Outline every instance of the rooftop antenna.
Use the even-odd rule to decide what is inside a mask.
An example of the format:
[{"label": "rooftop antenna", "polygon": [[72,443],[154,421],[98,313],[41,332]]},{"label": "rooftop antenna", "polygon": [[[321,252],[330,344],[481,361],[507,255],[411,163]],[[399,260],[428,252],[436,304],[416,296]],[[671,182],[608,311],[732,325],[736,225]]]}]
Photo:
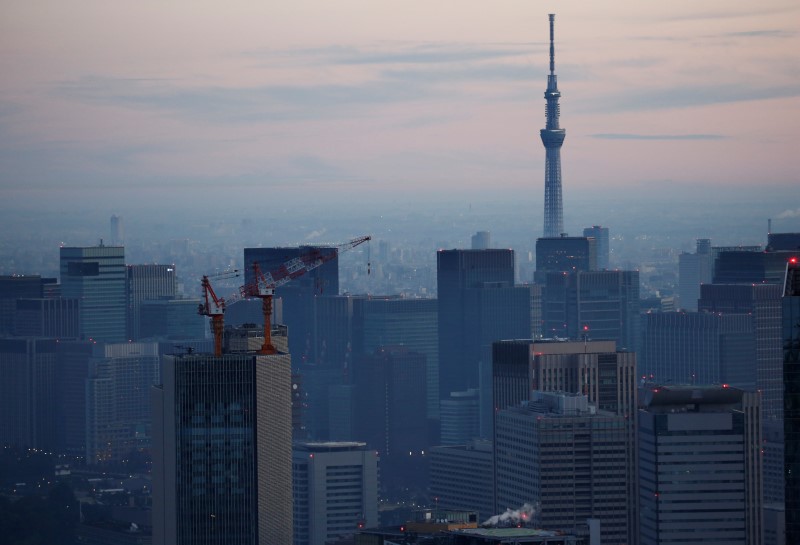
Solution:
[{"label": "rooftop antenna", "polygon": [[555,14],[549,14],[550,32],[550,75],[555,75],[554,72],[554,22]]}]

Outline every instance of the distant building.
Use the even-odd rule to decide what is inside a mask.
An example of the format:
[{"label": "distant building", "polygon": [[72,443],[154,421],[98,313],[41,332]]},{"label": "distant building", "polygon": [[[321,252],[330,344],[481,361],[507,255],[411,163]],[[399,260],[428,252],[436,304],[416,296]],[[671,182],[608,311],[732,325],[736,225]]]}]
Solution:
[{"label": "distant building", "polygon": [[753,363],[756,357],[756,343],[752,317],[748,314],[700,312],[667,312],[644,314],[644,342],[639,373],[649,381],[665,384],[720,384],[725,383],[744,389],[755,390],[757,385],[757,372]]},{"label": "distant building", "polygon": [[198,314],[200,299],[183,299],[166,298],[154,300],[144,300],[139,306],[139,318],[140,322],[139,337],[143,339],[158,337],[177,339],[197,339],[205,337],[206,325],[206,319]]},{"label": "distant building", "polygon": [[46,337],[63,339],[78,338],[80,334],[79,319],[79,303],[78,299],[62,298],[27,298],[16,300],[15,336]]},{"label": "distant building", "polygon": [[680,253],[679,258],[679,285],[678,292],[681,308],[691,311],[697,311],[697,302],[700,296],[700,284],[711,283],[713,276],[713,263],[711,251],[710,239],[696,239],[696,253]]},{"label": "distant building", "polygon": [[13,335],[15,331],[16,301],[23,298],[30,299],[42,298],[46,296],[45,290],[55,284],[56,280],[51,278],[43,278],[38,275],[15,276],[0,276],[0,335]]},{"label": "distant building", "polygon": [[149,453],[152,440],[151,387],[160,383],[160,363],[157,343],[95,344],[86,385],[86,434],[87,438],[86,463],[120,462],[134,451],[144,450]]},{"label": "distant building", "polygon": [[112,215],[110,219],[110,235],[111,245],[116,246],[124,246],[124,225],[122,216]]},{"label": "distant building", "polygon": [[769,233],[768,238],[767,251],[791,251],[797,253],[800,249],[800,233]]},{"label": "distant building", "polygon": [[609,227],[594,226],[583,229],[583,236],[588,238],[590,237],[595,239],[596,243],[597,265],[597,269],[603,270],[609,269],[610,254],[609,235]]},{"label": "distant building", "polygon": [[142,302],[166,298],[175,298],[177,294],[177,279],[174,265],[162,265],[149,264],[145,265],[127,265],[127,280],[126,287],[128,302],[128,339],[138,340],[142,338],[141,331],[143,326],[141,318],[141,308]]},{"label": "distant building", "polygon": [[662,545],[688,543],[762,544],[762,507],[761,440],[758,395],[733,388],[718,387],[659,386],[645,389],[639,416],[640,545]]},{"label": "distant building", "polygon": [[477,231],[471,238],[471,250],[486,250],[491,248],[491,234],[487,231]]},{"label": "distant building", "polygon": [[99,246],[95,247],[60,247],[60,271],[62,297],[79,299],[80,325],[81,338],[107,342],[122,342],[128,340],[126,322],[126,269],[124,261],[124,247]]},{"label": "distant building", "polygon": [[630,465],[634,464],[628,444],[630,440],[624,416],[596,410],[585,395],[535,391],[531,401],[523,406],[499,411],[496,419],[495,442],[495,479],[498,513],[528,503],[536,506],[532,521],[539,527],[569,530],[584,524],[588,518],[599,519],[602,543],[630,543],[633,531],[629,523]]},{"label": "distant building", "polygon": [[342,536],[353,534],[360,528],[377,526],[378,522],[378,455],[376,451],[367,448],[365,443],[355,442],[302,442],[294,444],[292,471],[293,483],[294,545],[325,545]]},{"label": "distant building", "polygon": [[441,430],[440,445],[463,445],[480,436],[479,416],[480,402],[479,392],[474,388],[463,392],[451,392],[450,397],[441,401]]},{"label": "distant building", "polygon": [[563,235],[555,237],[536,239],[536,266],[535,281],[540,284],[544,283],[547,273],[552,272],[556,273],[598,270],[597,255],[597,240],[590,237],[571,237]]},{"label": "distant building", "polygon": [[471,440],[460,445],[438,446],[430,448],[430,495],[435,504],[441,509],[477,511],[481,521],[487,519],[495,513],[493,502],[494,488],[493,457],[492,442],[483,440]]},{"label": "distant building", "polygon": [[[312,329],[314,309],[314,298],[321,296],[339,295],[338,256],[326,263],[276,290],[276,298],[281,298],[283,307],[283,321],[291,333],[289,341],[293,364],[297,369],[307,362],[313,363]],[[288,261],[306,255],[327,255],[337,252],[336,248],[321,246],[302,246],[296,247],[244,248],[245,284],[253,281],[252,263],[257,261],[263,273],[277,270]]]},{"label": "distant building", "polygon": [[153,544],[158,545],[205,545],[239,543],[292,544],[291,417],[291,366],[285,340],[275,331],[272,339],[280,353],[264,356],[245,353],[225,354],[221,357],[204,354],[190,354],[163,357],[163,384],[153,389],[154,416],[153,495]]},{"label": "distant building", "polygon": [[714,262],[713,284],[749,283],[761,283],[782,284],[785,270],[788,259],[797,254],[790,251],[775,251],[771,252],[759,251],[749,251],[729,250],[725,251],[719,251]]},{"label": "distant building", "polygon": [[783,400],[784,404],[784,424],[785,504],[786,543],[800,543],[800,267],[796,258],[788,263],[782,294],[782,330],[781,335],[783,342],[783,381],[785,388]]}]

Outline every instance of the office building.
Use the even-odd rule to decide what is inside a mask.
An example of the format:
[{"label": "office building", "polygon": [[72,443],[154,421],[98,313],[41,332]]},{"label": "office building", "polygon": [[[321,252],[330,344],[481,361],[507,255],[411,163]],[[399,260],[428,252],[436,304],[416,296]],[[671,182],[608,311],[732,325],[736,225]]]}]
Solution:
[{"label": "office building", "polygon": [[584,524],[588,518],[599,519],[602,543],[632,543],[633,529],[629,524],[630,465],[633,465],[625,417],[589,405],[587,395],[534,391],[530,402],[520,406],[499,411],[496,418],[495,441],[495,473],[497,512],[502,512],[508,507],[515,509],[526,503],[538,506],[533,515],[533,523],[542,528],[569,530]]},{"label": "office building", "polygon": [[58,443],[61,451],[76,457],[86,457],[87,426],[86,395],[87,381],[90,375],[90,362],[98,345],[91,341],[69,340],[59,340],[56,347],[58,364],[57,369],[57,382],[56,403],[59,408]]},{"label": "office building", "polygon": [[716,543],[728,545],[762,544],[762,514],[761,439],[758,395],[730,387],[657,386],[644,390],[639,419],[640,545],[698,543]]},{"label": "office building", "polygon": [[126,269],[124,261],[124,247],[102,246],[94,247],[60,247],[60,258],[61,293],[63,297],[79,299],[80,331],[81,338],[105,342],[122,342],[127,340],[126,315],[127,306],[126,293]]},{"label": "office building", "polygon": [[757,385],[757,372],[753,363],[756,357],[755,334],[752,317],[748,314],[697,312],[671,312],[667,313],[652,313],[644,315],[644,343],[640,365],[640,374],[649,381],[665,384],[728,384],[744,389],[755,390]]},{"label": "office building", "polygon": [[353,534],[360,528],[378,526],[378,454],[361,442],[299,442],[293,446],[292,472],[294,499],[294,545],[325,545],[342,536]]},{"label": "office building", "polygon": [[797,253],[800,249],[800,233],[769,233],[768,238],[767,251],[788,251]]},{"label": "office building", "polygon": [[491,237],[489,231],[477,231],[471,238],[471,249],[476,250],[485,250],[491,248]]},{"label": "office building", "polygon": [[780,285],[783,281],[787,260],[796,255],[796,251],[758,251],[736,250],[718,251],[714,264],[714,270],[713,283],[718,284],[747,283],[768,283]]},{"label": "office building", "polygon": [[559,126],[560,110],[559,100],[560,94],[557,85],[557,77],[555,73],[554,48],[554,15],[550,13],[550,71],[547,82],[547,88],[544,95],[547,102],[546,111],[546,127],[539,132],[546,151],[545,171],[544,227],[543,237],[557,237],[564,231],[563,224],[562,179],[560,150],[565,137],[565,130]]},{"label": "office building", "polygon": [[116,246],[124,246],[124,225],[122,216],[112,215],[110,219],[110,237],[111,245]]},{"label": "office building", "polygon": [[480,521],[487,519],[495,513],[493,501],[494,489],[493,454],[491,441],[474,439],[460,445],[438,446],[430,448],[430,495],[438,508],[450,510],[478,511]]},{"label": "office building", "polygon": [[[186,299],[164,298],[153,300],[146,300],[141,302],[138,313],[140,321],[139,338],[146,339],[157,337],[172,339],[197,339],[204,338],[207,327],[207,321],[204,316],[197,314],[201,299]],[[226,323],[231,323],[227,320],[228,315],[226,312]]]},{"label": "office building", "polygon": [[[338,256],[276,290],[275,297],[282,299],[283,311],[283,321],[291,332],[289,348],[295,368],[299,368],[305,363],[314,363],[313,358],[312,330],[314,310],[314,301],[315,297],[339,295]],[[263,273],[279,270],[287,261],[303,257],[314,259],[320,255],[328,255],[337,252],[336,248],[320,246],[302,246],[298,247],[244,248],[245,283],[250,284],[253,280],[252,263],[257,262]]]},{"label": "office building", "polygon": [[480,436],[479,416],[480,398],[478,390],[472,389],[462,392],[451,392],[450,397],[441,401],[441,435],[439,445],[463,445]]},{"label": "office building", "polygon": [[536,242],[536,266],[535,281],[543,285],[548,273],[558,273],[597,270],[597,252],[596,239],[589,237],[571,237],[563,235],[547,238],[539,238]]},{"label": "office building", "polygon": [[700,285],[713,282],[713,264],[711,250],[710,239],[696,239],[696,253],[680,253],[679,258],[679,287],[678,291],[680,307],[688,311],[697,311],[697,302],[700,297]]},{"label": "office building", "polygon": [[141,330],[143,326],[141,318],[141,305],[146,301],[168,298],[175,298],[177,294],[177,279],[174,265],[165,265],[147,264],[145,265],[127,265],[127,283],[126,283],[128,310],[128,339],[138,340],[142,338]]},{"label": "office building", "polygon": [[151,387],[160,383],[160,368],[158,343],[103,343],[94,345],[93,356],[89,363],[89,375],[86,382],[86,460],[88,464],[122,461],[133,452],[140,451],[150,452],[152,436]]},{"label": "office building", "polygon": [[437,275],[439,319],[439,389],[440,399],[446,399],[452,391],[462,391],[480,386],[479,371],[481,362],[489,363],[491,342],[502,339],[528,337],[531,330],[531,290],[525,286],[514,286],[514,252],[510,250],[440,250],[437,254]]},{"label": "office building", "polygon": [[59,387],[57,373],[58,369],[57,342],[53,339],[17,338],[0,339],[0,374],[3,378],[0,382],[0,445],[51,450],[57,449],[59,407],[57,403],[57,395]]},{"label": "office building", "polygon": [[594,226],[583,229],[583,236],[587,238],[594,238],[595,240],[597,260],[597,270],[605,270],[609,269],[610,255],[609,232],[609,227]]},{"label": "office building", "polygon": [[621,349],[639,351],[641,320],[639,314],[640,300],[639,271],[578,271],[570,273],[551,272],[547,274],[542,301],[543,333],[545,337],[580,339],[585,336],[597,340],[614,340]]},{"label": "office building", "polygon": [[37,275],[20,276],[16,275],[10,276],[2,275],[0,279],[0,335],[13,335],[15,331],[16,301],[23,298],[41,298],[46,296],[45,291],[47,286],[55,285],[55,279],[41,277]]},{"label": "office building", "polygon": [[220,544],[292,544],[291,417],[291,365],[285,339],[275,329],[272,340],[279,352],[275,355],[256,355],[244,352],[215,357],[207,354],[189,354],[163,357],[163,384],[153,389],[154,420],[153,425],[153,543],[157,545]]},{"label": "office building", "polygon": [[784,411],[783,429],[784,433],[785,499],[785,515],[786,543],[800,543],[800,267],[796,258],[788,263],[782,294],[783,381],[785,388],[783,401]]},{"label": "office building", "polygon": [[15,335],[29,337],[46,337],[63,339],[78,338],[80,333],[79,322],[79,303],[77,299],[61,298],[25,298],[16,300]]}]

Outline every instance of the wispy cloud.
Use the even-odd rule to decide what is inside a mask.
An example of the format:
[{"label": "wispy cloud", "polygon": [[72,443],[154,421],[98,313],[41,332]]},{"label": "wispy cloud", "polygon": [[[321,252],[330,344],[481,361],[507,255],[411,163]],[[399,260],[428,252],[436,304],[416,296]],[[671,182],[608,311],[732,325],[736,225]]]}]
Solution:
[{"label": "wispy cloud", "polygon": [[658,141],[671,140],[722,140],[730,137],[718,134],[658,134],[654,135],[646,134],[618,133],[601,133],[588,135],[596,139],[619,140],[654,140]]},{"label": "wispy cloud", "polygon": [[786,210],[777,215],[777,219],[797,218],[800,217],[800,208],[793,210]]}]

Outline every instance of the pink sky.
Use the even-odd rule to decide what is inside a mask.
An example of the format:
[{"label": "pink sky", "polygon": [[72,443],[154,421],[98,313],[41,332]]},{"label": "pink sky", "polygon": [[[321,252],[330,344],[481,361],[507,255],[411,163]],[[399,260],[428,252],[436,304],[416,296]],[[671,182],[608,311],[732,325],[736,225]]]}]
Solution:
[{"label": "pink sky", "polygon": [[794,0],[754,2],[706,1],[651,2],[411,1],[401,2],[298,0],[292,2],[114,1],[3,2],[0,13],[0,191],[8,199],[81,193],[100,199],[117,199],[134,185],[169,199],[189,190],[245,190],[248,195],[413,192],[421,195],[457,191],[521,194],[539,208],[542,199],[544,151],[537,132],[543,127],[547,62],[548,12],[556,12],[556,62],[566,140],[562,153],[565,193],[598,186],[641,187],[650,184],[780,185],[797,186],[800,167],[800,8]]}]

